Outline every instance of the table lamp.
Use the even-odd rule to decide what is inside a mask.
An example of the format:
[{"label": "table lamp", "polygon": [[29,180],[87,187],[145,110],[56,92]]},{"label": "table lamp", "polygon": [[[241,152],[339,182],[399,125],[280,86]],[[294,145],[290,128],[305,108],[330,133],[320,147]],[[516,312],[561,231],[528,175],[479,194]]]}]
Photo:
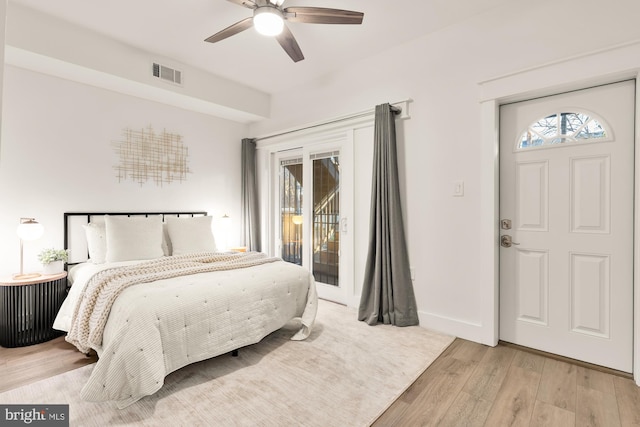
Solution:
[{"label": "table lamp", "polygon": [[20,272],[14,275],[12,279],[20,280],[32,278],[40,276],[40,273],[29,273],[25,274],[23,270],[23,242],[35,240],[41,237],[44,231],[44,227],[32,218],[21,218],[19,226],[17,228],[17,234],[20,239]]}]

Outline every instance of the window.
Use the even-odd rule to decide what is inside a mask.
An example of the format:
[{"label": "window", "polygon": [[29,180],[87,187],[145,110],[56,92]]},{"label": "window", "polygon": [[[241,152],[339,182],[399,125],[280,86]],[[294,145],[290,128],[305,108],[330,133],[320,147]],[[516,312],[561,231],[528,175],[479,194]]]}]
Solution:
[{"label": "window", "polygon": [[541,148],[558,147],[568,143],[599,142],[610,140],[609,134],[602,122],[597,120],[586,113],[576,112],[558,112],[540,119],[530,125],[521,135],[517,142],[516,150],[522,150],[536,148]]},{"label": "window", "polygon": [[290,262],[295,264],[302,265],[302,248],[303,238],[302,234],[303,170],[302,158],[286,160],[281,161],[280,180],[280,189],[281,201],[280,205],[281,237],[282,244],[281,249],[281,256],[284,261]]},{"label": "window", "polygon": [[311,155],[313,170],[313,273],[316,280],[334,286],[339,286],[339,251],[340,245],[339,241],[340,207],[340,174],[339,152]]}]

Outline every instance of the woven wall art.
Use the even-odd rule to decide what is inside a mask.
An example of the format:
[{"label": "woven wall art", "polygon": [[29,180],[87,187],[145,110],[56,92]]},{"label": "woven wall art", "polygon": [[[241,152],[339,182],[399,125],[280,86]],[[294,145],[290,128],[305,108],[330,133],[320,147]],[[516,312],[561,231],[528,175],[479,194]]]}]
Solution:
[{"label": "woven wall art", "polygon": [[188,148],[184,143],[181,135],[170,133],[165,130],[156,134],[150,125],[147,129],[136,130],[127,128],[123,130],[123,138],[119,141],[113,141],[113,146],[118,158],[118,163],[114,167],[119,182],[128,180],[136,182],[142,185],[149,181],[153,181],[156,185],[161,186],[177,181],[182,182],[187,180],[187,174],[191,173],[188,166]]}]

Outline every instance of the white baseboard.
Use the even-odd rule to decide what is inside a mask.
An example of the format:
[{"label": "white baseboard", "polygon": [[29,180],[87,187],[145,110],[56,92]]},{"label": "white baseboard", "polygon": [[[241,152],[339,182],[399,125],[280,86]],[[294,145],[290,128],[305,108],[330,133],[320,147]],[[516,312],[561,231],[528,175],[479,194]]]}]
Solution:
[{"label": "white baseboard", "polygon": [[461,338],[471,341],[491,346],[496,345],[487,338],[489,334],[481,324],[439,315],[422,311],[418,311],[420,326],[436,331]]}]

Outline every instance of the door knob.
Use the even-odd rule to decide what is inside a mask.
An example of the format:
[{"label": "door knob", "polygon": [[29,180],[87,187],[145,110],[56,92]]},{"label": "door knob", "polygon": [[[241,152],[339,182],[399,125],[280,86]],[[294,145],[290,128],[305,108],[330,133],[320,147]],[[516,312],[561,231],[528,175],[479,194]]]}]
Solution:
[{"label": "door knob", "polygon": [[501,235],[500,242],[501,246],[504,247],[508,248],[512,246],[513,245],[518,245],[520,244],[512,241],[512,237],[509,235],[503,235],[502,237]]}]

